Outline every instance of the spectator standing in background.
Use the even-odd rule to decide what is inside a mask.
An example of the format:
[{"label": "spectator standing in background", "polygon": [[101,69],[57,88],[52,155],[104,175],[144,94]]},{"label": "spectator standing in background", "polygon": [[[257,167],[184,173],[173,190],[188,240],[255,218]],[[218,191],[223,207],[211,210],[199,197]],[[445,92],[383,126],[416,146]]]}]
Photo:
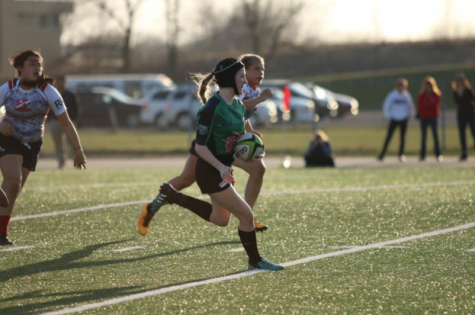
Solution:
[{"label": "spectator standing in background", "polygon": [[470,83],[463,73],[456,75],[456,76],[452,83],[453,95],[457,108],[457,118],[461,147],[462,153],[461,151],[460,161],[464,161],[468,158],[467,151],[467,147],[466,134],[465,130],[467,125],[469,126],[473,138],[475,143],[475,97]]},{"label": "spectator standing in background", "polygon": [[426,156],[426,150],[427,128],[430,125],[434,139],[434,149],[436,158],[439,162],[443,160],[443,155],[442,157],[438,139],[437,126],[437,121],[440,114],[440,105],[442,93],[439,89],[435,80],[433,77],[428,76],[423,81],[417,100],[417,118],[420,119],[421,133],[421,142],[420,161],[424,161]]},{"label": "spectator standing in background", "polygon": [[396,128],[400,127],[400,143],[398,155],[400,161],[404,162],[406,158],[404,154],[405,136],[407,128],[407,124],[409,117],[411,117],[414,111],[414,104],[411,95],[407,92],[408,80],[401,78],[396,81],[395,88],[387,96],[383,105],[383,114],[389,121],[388,132],[381,152],[378,156],[378,160],[382,161],[383,160],[392,136]]},{"label": "spectator standing in background", "polygon": [[[65,158],[64,141],[65,135],[60,124],[55,115],[53,111],[49,111],[47,121],[47,125],[50,130],[51,134],[54,144],[56,157],[58,162],[58,168],[60,169],[64,168],[65,164]],[[56,88],[61,95],[63,100],[66,105],[69,117],[73,124],[77,127],[77,123],[79,112],[79,108],[76,99],[75,95],[70,91],[66,89],[65,79],[63,76],[59,76],[56,80],[55,85]],[[74,159],[75,153],[71,145],[67,145],[69,149],[71,158]]]}]

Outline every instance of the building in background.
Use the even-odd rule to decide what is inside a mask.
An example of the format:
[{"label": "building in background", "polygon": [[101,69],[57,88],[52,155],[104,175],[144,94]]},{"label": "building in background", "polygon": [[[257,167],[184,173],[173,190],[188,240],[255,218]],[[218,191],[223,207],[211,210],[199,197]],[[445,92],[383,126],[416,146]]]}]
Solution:
[{"label": "building in background", "polygon": [[8,60],[10,56],[19,51],[26,49],[31,49],[40,50],[45,62],[46,68],[50,70],[53,63],[61,58],[60,36],[61,36],[61,21],[60,17],[62,14],[72,12],[73,8],[73,1],[65,0],[0,0],[0,79],[3,81],[12,76],[14,72]]}]

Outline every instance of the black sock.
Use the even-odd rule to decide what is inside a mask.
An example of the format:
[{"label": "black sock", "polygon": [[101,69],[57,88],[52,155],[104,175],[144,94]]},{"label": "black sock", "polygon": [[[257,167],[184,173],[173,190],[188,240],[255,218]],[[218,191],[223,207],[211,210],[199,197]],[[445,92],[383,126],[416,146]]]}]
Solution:
[{"label": "black sock", "polygon": [[252,263],[256,263],[261,261],[261,257],[258,250],[257,245],[256,232],[254,228],[254,230],[250,232],[246,232],[239,229],[238,228],[238,233],[242,244],[249,258],[249,262]]},{"label": "black sock", "polygon": [[187,209],[209,222],[212,211],[212,205],[209,203],[193,197],[185,195],[179,192],[178,195],[174,201],[174,203],[182,207]]}]

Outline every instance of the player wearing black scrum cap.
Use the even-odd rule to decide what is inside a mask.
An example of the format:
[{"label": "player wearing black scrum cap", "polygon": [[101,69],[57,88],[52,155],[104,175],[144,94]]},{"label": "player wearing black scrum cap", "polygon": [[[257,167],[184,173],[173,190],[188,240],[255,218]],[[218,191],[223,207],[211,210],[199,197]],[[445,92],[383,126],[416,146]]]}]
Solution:
[{"label": "player wearing black scrum cap", "polygon": [[[236,96],[242,93],[242,87],[246,82],[244,64],[233,58],[227,58],[220,61],[212,72],[203,77],[199,84],[200,88],[199,94],[202,99],[206,99],[209,82],[214,78],[219,88],[200,110],[197,115],[196,143],[195,150],[199,157],[196,166],[196,181],[203,194],[208,194],[211,199],[211,203],[206,202],[178,192],[169,183],[165,183],[161,186],[158,198],[169,204],[176,204],[191,211],[207,221],[219,226],[228,226],[232,213],[239,221],[238,233],[242,244],[249,258],[248,269],[281,270],[282,266],[272,264],[261,257],[258,250],[253,214],[251,209],[233,188],[234,180],[232,167],[235,143],[241,134],[245,132],[244,123],[245,106]],[[150,203],[143,213],[144,220],[151,207]]]}]

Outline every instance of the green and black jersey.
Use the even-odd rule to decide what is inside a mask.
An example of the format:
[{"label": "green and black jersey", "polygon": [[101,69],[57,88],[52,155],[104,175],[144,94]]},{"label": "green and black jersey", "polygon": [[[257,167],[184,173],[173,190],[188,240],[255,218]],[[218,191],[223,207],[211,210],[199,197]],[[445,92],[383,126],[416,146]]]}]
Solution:
[{"label": "green and black jersey", "polygon": [[222,162],[231,162],[234,154],[234,148],[236,140],[244,133],[245,119],[244,121],[245,105],[236,97],[231,105],[227,104],[221,97],[219,93],[215,93],[213,97],[209,99],[207,103],[198,111],[197,116],[196,143],[200,145],[206,145],[215,157]]}]

